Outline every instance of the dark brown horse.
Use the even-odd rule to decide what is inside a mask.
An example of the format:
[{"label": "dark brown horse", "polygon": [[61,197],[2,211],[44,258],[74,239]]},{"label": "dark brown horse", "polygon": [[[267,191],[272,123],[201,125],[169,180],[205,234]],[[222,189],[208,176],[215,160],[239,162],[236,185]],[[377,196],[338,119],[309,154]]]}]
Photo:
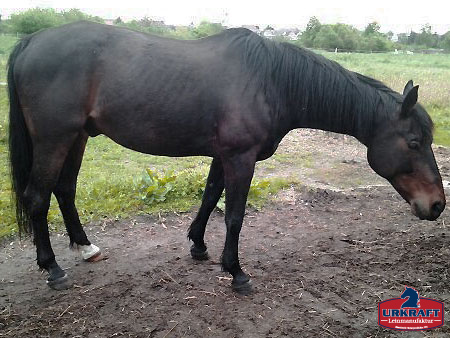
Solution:
[{"label": "dark brown horse", "polygon": [[396,93],[378,81],[344,69],[337,64],[311,52],[288,44],[268,41],[244,29],[232,29],[211,37],[195,41],[172,40],[99,24],[81,22],[39,32],[21,39],[9,58],[8,82],[10,99],[10,154],[13,186],[16,198],[18,222],[21,230],[31,229],[34,235],[38,265],[49,272],[48,285],[56,290],[71,286],[67,275],[57,264],[50,244],[47,217],[51,193],[56,195],[72,245],[80,248],[85,259],[95,257],[100,250],[91,244],[82,228],[74,202],[77,177],[88,137],[103,134],[127,148],[155,155],[178,156],[205,155],[213,158],[200,210],[189,230],[189,238],[194,242],[190,252],[195,259],[207,259],[204,235],[207,220],[225,188],[226,195],[225,221],[227,230],[222,259],[223,268],[233,276],[232,286],[237,290],[246,291],[250,287],[248,275],[241,270],[238,257],[238,241],[244,215],[247,196],[256,161],[267,159],[275,152],[280,141],[290,130],[303,127],[320,129],[352,135],[368,147],[368,161],[375,172],[387,179],[410,205],[413,213],[421,219],[435,220],[446,206],[441,179],[432,151],[432,121],[422,106],[417,104],[418,88],[408,81],[403,94]]}]

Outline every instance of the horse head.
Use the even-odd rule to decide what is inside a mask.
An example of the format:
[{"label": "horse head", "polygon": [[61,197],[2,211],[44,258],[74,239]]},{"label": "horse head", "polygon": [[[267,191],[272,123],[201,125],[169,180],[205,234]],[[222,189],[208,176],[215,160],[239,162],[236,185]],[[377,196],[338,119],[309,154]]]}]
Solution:
[{"label": "horse head", "polygon": [[417,103],[418,95],[418,86],[414,86],[410,80],[405,87],[403,94],[404,99],[399,110],[393,113],[394,118],[383,121],[378,124],[374,134],[368,146],[368,161],[373,170],[382,177],[386,178],[399,193],[411,206],[411,212],[420,219],[433,220],[437,219],[444,209],[446,203],[442,181],[431,146],[433,125],[431,118],[422,106]]}]

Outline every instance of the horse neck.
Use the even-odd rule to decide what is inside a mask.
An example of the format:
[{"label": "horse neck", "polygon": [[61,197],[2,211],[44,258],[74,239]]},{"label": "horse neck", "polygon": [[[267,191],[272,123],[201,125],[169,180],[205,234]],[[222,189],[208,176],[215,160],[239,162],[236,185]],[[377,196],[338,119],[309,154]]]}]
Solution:
[{"label": "horse neck", "polygon": [[[309,82],[300,80],[301,86],[297,85],[294,91],[287,91],[286,110],[291,122],[291,129],[300,128],[313,128],[353,136],[367,146],[379,122],[387,118],[388,114],[396,110],[398,105],[393,98],[368,84],[362,82],[350,72],[342,68],[328,69],[323,68],[317,72],[317,77],[311,77]],[[295,80],[290,83],[299,83]]]}]

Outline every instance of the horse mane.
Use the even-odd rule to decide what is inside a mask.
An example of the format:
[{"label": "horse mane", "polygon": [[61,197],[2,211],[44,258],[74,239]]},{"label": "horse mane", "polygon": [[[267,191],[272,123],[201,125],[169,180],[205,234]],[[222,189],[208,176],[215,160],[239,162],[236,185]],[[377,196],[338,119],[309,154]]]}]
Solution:
[{"label": "horse mane", "polygon": [[[423,107],[419,104],[417,104],[412,117],[416,120],[416,122],[421,128],[423,138],[432,142],[433,138],[433,134],[434,126],[433,122],[429,115]],[[403,101],[403,96],[393,90],[380,81],[377,80],[358,73],[355,73],[359,80],[369,85],[377,90],[385,93],[395,98],[400,105]]]},{"label": "horse mane", "polygon": [[[398,111],[403,101],[403,96],[379,81],[358,73],[347,70],[337,63],[313,52],[289,43],[282,43],[266,39],[246,29],[228,29],[224,34],[230,36],[230,46],[240,51],[253,82],[263,89],[269,102],[276,113],[281,114],[294,114],[298,120],[294,121],[295,125],[328,130],[352,135],[361,140],[370,138],[377,121],[396,118],[394,113]],[[425,136],[431,136],[433,127],[431,119],[423,108],[416,110],[415,118],[420,125]]]}]

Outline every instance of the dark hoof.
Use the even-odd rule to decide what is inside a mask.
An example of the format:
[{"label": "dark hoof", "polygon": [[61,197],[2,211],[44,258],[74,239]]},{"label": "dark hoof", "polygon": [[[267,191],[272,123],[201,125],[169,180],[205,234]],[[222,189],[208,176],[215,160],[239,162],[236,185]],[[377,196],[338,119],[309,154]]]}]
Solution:
[{"label": "dark hoof", "polygon": [[190,250],[191,254],[191,257],[196,260],[201,260],[199,261],[207,260],[209,259],[209,255],[207,251],[207,249],[203,250],[198,248],[194,245],[192,245]]},{"label": "dark hoof", "polygon": [[248,295],[252,293],[253,292],[253,288],[250,279],[249,280],[242,282],[238,282],[234,280],[232,282],[232,289],[237,293],[243,295]]},{"label": "dark hoof", "polygon": [[65,275],[61,277],[54,280],[49,277],[49,279],[47,279],[47,285],[51,288],[58,291],[70,289],[73,285],[73,284],[67,275],[66,273]]}]

